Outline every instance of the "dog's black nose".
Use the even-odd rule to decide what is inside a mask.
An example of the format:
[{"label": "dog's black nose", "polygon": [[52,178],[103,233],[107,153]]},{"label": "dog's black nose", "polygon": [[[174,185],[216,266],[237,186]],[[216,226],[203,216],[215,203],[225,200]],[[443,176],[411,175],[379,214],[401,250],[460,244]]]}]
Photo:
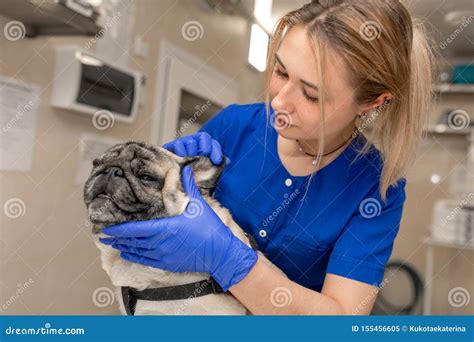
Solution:
[{"label": "dog's black nose", "polygon": [[109,167],[106,171],[109,177],[122,177],[124,176],[123,171],[121,168],[117,167]]}]

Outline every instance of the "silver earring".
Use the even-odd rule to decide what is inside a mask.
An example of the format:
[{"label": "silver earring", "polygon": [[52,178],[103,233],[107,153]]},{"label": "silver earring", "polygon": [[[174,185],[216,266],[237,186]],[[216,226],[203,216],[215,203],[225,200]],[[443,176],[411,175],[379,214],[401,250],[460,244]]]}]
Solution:
[{"label": "silver earring", "polygon": [[367,114],[365,113],[363,113],[359,116],[361,120],[365,120],[367,116]]}]

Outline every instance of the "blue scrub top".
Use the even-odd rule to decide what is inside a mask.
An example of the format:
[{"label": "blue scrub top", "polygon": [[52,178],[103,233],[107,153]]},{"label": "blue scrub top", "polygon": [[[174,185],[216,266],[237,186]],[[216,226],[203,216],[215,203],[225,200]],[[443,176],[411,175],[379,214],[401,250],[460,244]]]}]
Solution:
[{"label": "blue scrub top", "polygon": [[223,206],[229,209],[234,219],[242,229],[254,237],[260,250],[292,280],[303,286],[320,292],[327,272],[381,287],[385,266],[391,254],[394,240],[398,232],[405,196],[406,179],[400,179],[396,185],[389,188],[386,203],[380,198],[379,188],[382,160],[379,152],[374,148],[353,162],[365,139],[361,134],[332,162],[315,173],[308,187],[309,176],[293,176],[285,169],[277,153],[277,130],[267,121],[264,103],[241,105],[234,104],[225,108],[205,124],[201,130],[207,132],[221,144],[224,153],[232,162],[226,166],[213,195]]}]

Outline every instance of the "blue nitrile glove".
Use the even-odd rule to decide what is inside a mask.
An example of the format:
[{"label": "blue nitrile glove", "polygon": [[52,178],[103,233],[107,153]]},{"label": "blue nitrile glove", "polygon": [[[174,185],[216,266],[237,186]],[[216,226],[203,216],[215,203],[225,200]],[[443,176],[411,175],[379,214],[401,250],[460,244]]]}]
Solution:
[{"label": "blue nitrile glove", "polygon": [[[198,133],[180,138],[169,142],[163,145],[163,147],[181,157],[192,156],[208,156],[214,165],[220,165],[222,162],[223,155],[221,147],[218,141],[213,139],[207,132],[198,132]],[[230,160],[226,157],[226,163],[229,164]]]},{"label": "blue nitrile glove", "polygon": [[185,166],[182,172],[182,181],[184,190],[190,198],[185,212],[181,215],[153,220],[128,222],[108,227],[103,230],[104,234],[110,235],[116,238],[99,239],[101,242],[121,251],[121,257],[129,261],[173,272],[205,272],[210,274],[225,291],[242,280],[248,273],[257,261],[257,253],[251,248],[238,239],[203,199],[194,181],[193,174],[190,166]]}]

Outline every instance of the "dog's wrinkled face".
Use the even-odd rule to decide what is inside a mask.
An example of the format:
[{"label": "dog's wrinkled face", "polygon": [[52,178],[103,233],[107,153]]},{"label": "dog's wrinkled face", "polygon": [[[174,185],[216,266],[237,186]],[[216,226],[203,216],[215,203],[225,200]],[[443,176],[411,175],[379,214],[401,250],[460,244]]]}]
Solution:
[{"label": "dog's wrinkled face", "polygon": [[123,222],[130,221],[147,220],[178,215],[184,211],[189,200],[183,190],[181,183],[181,171],[184,166],[189,164],[192,168],[196,183],[203,194],[208,193],[209,189],[214,187],[224,167],[225,161],[219,166],[214,166],[207,157],[191,157],[181,158],[163,148],[153,146],[140,142],[131,141],[114,146],[94,160],[92,171],[84,186],[84,199],[88,210],[89,218],[93,225],[93,233],[99,233],[104,227]]}]

